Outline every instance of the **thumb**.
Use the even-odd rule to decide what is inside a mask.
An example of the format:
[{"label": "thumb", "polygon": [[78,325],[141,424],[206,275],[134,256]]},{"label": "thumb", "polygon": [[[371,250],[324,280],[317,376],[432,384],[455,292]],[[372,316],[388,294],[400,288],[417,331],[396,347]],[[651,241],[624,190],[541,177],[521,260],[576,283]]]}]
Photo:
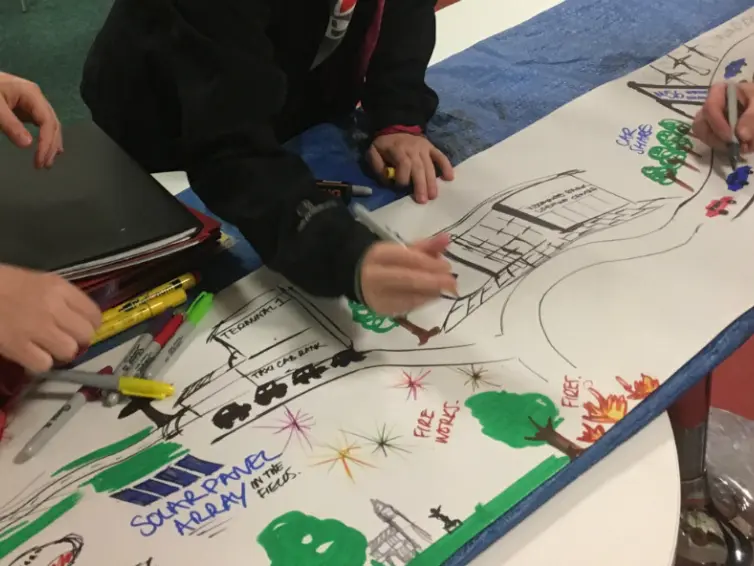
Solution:
[{"label": "thumb", "polygon": [[438,256],[442,254],[448,246],[450,242],[450,236],[445,233],[441,233],[427,239],[419,241],[413,245],[414,248],[431,256]]},{"label": "thumb", "polygon": [[28,147],[33,143],[33,137],[7,105],[4,100],[0,97],[0,129],[13,143],[19,147]]}]

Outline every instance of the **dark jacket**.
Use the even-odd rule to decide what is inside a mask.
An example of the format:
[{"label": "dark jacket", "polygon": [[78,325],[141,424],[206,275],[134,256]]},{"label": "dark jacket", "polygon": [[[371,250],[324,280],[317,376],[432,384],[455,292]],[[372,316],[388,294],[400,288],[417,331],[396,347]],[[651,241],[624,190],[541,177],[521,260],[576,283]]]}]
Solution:
[{"label": "dark jacket", "polygon": [[[86,60],[81,91],[95,122],[149,171],[186,170],[193,189],[213,212],[238,227],[268,265],[308,292],[324,296],[354,295],[355,268],[375,236],[352,218],[346,207],[317,189],[311,171],[300,157],[283,149],[280,143],[317,123],[349,114],[360,100],[375,132],[395,126],[423,129],[437,108],[437,96],[423,79],[435,42],[434,0],[360,0],[349,13],[353,0],[116,0]],[[311,67],[330,37],[342,40],[323,62]]]}]

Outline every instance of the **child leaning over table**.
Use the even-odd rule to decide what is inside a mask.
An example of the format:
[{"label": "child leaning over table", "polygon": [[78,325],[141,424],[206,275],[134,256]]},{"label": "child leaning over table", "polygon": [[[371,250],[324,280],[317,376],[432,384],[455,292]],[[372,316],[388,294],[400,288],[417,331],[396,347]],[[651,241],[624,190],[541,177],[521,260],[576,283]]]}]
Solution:
[{"label": "child leaning over table", "polygon": [[300,157],[283,149],[280,144],[315,124],[347,117],[361,100],[374,136],[366,158],[379,176],[387,165],[396,167],[396,181],[403,185],[413,184],[415,200],[422,203],[437,197],[436,165],[446,180],[454,175],[448,159],[424,137],[423,130],[439,104],[436,94],[425,83],[425,74],[435,41],[434,0],[226,0],[117,0],[95,41],[85,64],[81,91],[96,123],[149,171],[186,170],[193,189],[211,210],[240,229],[267,265],[310,293],[323,296],[348,296],[383,314],[405,313],[444,292],[454,292],[456,283],[442,254],[449,241],[443,234],[406,248],[394,243],[377,242],[374,235],[353,219],[343,203],[319,191],[309,169]]}]

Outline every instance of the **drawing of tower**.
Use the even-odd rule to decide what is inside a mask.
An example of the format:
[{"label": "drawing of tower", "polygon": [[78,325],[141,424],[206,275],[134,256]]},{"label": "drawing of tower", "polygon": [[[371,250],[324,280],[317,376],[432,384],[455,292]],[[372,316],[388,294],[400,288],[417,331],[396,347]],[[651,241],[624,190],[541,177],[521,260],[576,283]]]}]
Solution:
[{"label": "drawing of tower", "polygon": [[387,527],[368,543],[369,552],[373,559],[388,566],[397,566],[401,564],[408,564],[422,548],[407,532],[409,527],[418,535],[427,542],[433,541],[430,535],[392,506],[376,499],[372,499],[371,502],[375,513],[380,520],[387,524]]}]

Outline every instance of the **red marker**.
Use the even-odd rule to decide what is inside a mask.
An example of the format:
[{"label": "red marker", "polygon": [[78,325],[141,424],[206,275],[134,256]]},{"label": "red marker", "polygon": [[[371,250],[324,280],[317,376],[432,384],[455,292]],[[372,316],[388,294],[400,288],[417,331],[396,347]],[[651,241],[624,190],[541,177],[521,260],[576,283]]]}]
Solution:
[{"label": "red marker", "polygon": [[176,332],[183,322],[184,318],[184,314],[180,313],[174,315],[166,324],[155,336],[152,341],[147,347],[139,360],[135,363],[131,372],[132,376],[137,377],[141,376],[151,362],[159,353],[167,342]]}]

